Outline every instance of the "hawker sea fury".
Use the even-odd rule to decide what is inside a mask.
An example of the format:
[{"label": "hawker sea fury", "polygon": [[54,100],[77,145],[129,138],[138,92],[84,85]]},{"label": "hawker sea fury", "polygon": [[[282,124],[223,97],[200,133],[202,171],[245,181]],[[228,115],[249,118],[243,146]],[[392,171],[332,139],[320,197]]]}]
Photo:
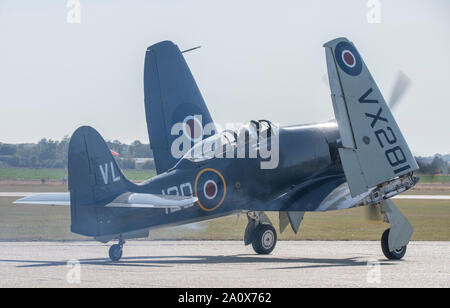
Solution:
[{"label": "hawker sea fury", "polygon": [[279,212],[281,233],[290,225],[297,234],[305,212],[339,210],[362,206],[379,210],[392,227],[384,232],[381,240],[383,254],[390,259],[399,259],[403,257],[412,234],[413,228],[390,199],[414,186],[418,180],[412,173],[418,166],[391,112],[369,71],[353,44],[343,37],[324,44],[332,102],[336,120],[320,124],[280,127],[267,120],[252,121],[242,129],[218,131],[183,56],[178,47],[167,40],[147,48],[144,71],[145,109],[149,136],[158,175],[140,184],[133,183],[125,178],[102,137],[93,128],[85,126],[77,129],[71,137],[68,155],[69,193],[32,195],[14,202],[71,206],[71,231],[106,242],[117,239],[118,243],[110,248],[109,254],[112,261],[120,260],[125,239],[147,237],[152,227],[186,224],[244,212],[249,220],[244,236],[245,245],[251,244],[257,254],[268,254],[274,249],[277,239],[276,231],[265,212],[274,211]]}]

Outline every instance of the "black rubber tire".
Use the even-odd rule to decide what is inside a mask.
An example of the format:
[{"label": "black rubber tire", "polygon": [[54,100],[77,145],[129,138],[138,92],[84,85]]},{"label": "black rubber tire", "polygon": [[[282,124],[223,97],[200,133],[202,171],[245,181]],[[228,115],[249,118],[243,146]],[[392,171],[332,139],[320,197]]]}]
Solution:
[{"label": "black rubber tire", "polygon": [[123,251],[121,246],[117,244],[115,244],[111,246],[109,250],[109,256],[111,260],[115,262],[120,260],[122,256]]},{"label": "black rubber tire", "polygon": [[384,231],[384,232],[381,239],[381,246],[383,253],[385,257],[391,260],[399,260],[403,258],[406,253],[407,247],[408,246],[403,246],[402,248],[398,250],[392,251],[389,250],[389,241],[388,243],[390,229],[388,229]]},{"label": "black rubber tire", "polygon": [[275,229],[272,225],[266,224],[259,224],[253,232],[252,246],[254,250],[257,254],[270,254],[274,249],[276,245],[277,239],[277,234]]}]

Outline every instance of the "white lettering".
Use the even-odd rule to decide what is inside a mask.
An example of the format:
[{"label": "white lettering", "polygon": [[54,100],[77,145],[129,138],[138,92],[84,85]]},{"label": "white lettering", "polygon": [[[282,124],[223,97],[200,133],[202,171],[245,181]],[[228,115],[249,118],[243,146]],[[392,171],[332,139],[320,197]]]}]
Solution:
[{"label": "white lettering", "polygon": [[108,164],[105,164],[104,168],[106,169],[103,169],[101,164],[100,166],[99,164],[99,166],[104,183],[106,186],[108,183]]},{"label": "white lettering", "polygon": [[115,170],[114,167],[113,162],[110,162],[112,176],[113,182],[116,182],[120,180],[120,176],[117,176],[116,178],[115,174]]}]

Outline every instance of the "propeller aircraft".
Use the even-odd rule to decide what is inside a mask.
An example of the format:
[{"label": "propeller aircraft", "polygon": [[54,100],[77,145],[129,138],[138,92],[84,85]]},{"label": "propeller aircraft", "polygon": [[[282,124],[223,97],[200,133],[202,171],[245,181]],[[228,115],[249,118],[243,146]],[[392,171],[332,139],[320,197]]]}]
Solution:
[{"label": "propeller aircraft", "polygon": [[[257,254],[270,254],[276,246],[277,232],[265,212],[279,212],[280,233],[289,226],[297,233],[306,212],[343,210],[364,205],[379,211],[392,226],[382,234],[381,243],[383,254],[390,259],[400,259],[404,256],[413,231],[412,226],[390,199],[413,187],[418,180],[414,173],[418,166],[388,106],[367,67],[353,43],[345,38],[337,38],[324,44],[332,103],[336,120],[318,124],[279,126],[267,120],[252,121],[241,129],[219,131],[213,121],[181,50],[169,40],[150,46],[146,52],[144,75],[145,109],[149,137],[154,156],[157,176],[138,184],[131,182],[124,176],[111,152],[98,132],[91,127],[85,126],[78,128],[71,137],[68,154],[68,193],[54,193],[36,194],[17,200],[15,204],[42,204],[70,206],[72,232],[94,238],[103,243],[118,240],[109,250],[110,259],[117,262],[122,256],[125,239],[147,237],[151,228],[187,224],[245,212],[248,222],[244,236],[245,245],[251,245]],[[405,77],[400,77],[390,103],[394,106],[410,84]]]}]

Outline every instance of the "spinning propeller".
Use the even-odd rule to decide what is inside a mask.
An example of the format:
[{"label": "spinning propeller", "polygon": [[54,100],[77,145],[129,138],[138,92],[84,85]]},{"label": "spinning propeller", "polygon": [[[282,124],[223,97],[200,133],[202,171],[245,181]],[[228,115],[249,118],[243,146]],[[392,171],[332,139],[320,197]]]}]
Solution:
[{"label": "spinning propeller", "polygon": [[[391,91],[390,99],[387,101],[390,108],[393,110],[398,106],[398,104],[402,99],[410,87],[412,82],[410,78],[403,72],[399,70],[393,87]],[[329,83],[328,78],[328,74],[324,74],[322,78],[322,80],[327,87],[328,87]]]},{"label": "spinning propeller", "polygon": [[406,74],[401,71],[398,71],[396,80],[391,92],[390,98],[388,101],[389,107],[392,109],[396,108],[396,107],[403,97],[409,88],[411,84],[411,80]]}]

